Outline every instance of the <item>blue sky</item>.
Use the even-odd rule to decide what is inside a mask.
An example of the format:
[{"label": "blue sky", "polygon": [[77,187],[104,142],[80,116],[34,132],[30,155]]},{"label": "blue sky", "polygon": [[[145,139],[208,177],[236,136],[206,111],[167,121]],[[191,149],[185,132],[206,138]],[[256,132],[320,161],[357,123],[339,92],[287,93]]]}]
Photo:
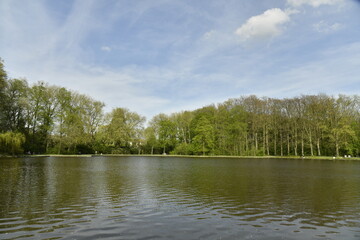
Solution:
[{"label": "blue sky", "polygon": [[350,0],[198,0],[106,0],[102,1],[88,0],[76,1],[26,0],[20,1],[0,0],[0,54],[10,77],[26,77],[30,83],[43,81],[84,93],[104,102],[108,111],[116,107],[126,107],[149,118],[159,113],[170,113],[183,110],[191,110],[210,104],[224,101],[230,98],[253,94],[279,98],[318,93],[337,94],[360,94],[360,1]]}]

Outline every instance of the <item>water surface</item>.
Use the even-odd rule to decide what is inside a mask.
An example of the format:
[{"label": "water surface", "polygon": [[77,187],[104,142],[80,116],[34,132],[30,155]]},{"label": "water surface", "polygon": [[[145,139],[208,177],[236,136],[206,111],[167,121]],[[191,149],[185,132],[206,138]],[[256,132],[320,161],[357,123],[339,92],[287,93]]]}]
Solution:
[{"label": "water surface", "polygon": [[0,159],[0,239],[348,239],[360,239],[360,161],[341,161],[266,159],[234,159],[139,157],[129,157],[59,158],[52,157],[40,158],[12,158]]}]

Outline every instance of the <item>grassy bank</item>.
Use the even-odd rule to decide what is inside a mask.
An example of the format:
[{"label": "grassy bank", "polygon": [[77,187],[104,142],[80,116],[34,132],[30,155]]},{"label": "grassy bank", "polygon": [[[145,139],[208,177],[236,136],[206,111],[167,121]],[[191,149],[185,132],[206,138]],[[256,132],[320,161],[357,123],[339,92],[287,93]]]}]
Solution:
[{"label": "grassy bank", "polygon": [[277,159],[291,159],[324,160],[360,160],[360,157],[353,157],[349,158],[341,157],[319,156],[307,156],[303,157],[297,156],[237,156],[215,155],[176,155],[144,154],[136,155],[138,154],[104,154],[100,155],[100,154],[95,155],[89,154],[74,155],[52,154],[41,154],[37,155],[24,155],[18,156],[4,155],[0,155],[0,157],[4,158],[17,157],[58,157],[73,158],[96,157],[152,157],[175,158],[175,157],[190,158],[217,158],[221,159],[223,158],[246,159],[272,159],[270,158]]},{"label": "grassy bank", "polygon": [[[341,157],[319,156],[307,156],[303,157],[297,156],[238,156],[216,155],[172,155],[152,154],[154,155],[148,154],[118,154],[86,155],[87,154],[81,155],[57,155],[51,154],[53,155],[47,155],[46,156],[53,157],[140,157],[138,156],[145,157],[158,157],[171,158],[175,157],[194,158],[224,158],[247,159],[267,159],[271,158],[278,159],[298,159],[321,160],[360,160],[360,158],[358,157],[353,157],[349,158]],[[44,156],[46,155],[33,155],[34,156]]]}]

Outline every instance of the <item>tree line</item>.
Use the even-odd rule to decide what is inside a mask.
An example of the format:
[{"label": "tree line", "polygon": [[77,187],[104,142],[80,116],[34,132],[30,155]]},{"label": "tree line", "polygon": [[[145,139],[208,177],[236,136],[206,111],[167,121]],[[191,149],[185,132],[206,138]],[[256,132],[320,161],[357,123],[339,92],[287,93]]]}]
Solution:
[{"label": "tree line", "polygon": [[321,156],[360,155],[360,97],[356,95],[346,95],[330,96],[325,94],[307,95],[282,99],[264,97],[260,98],[253,95],[230,99],[223,103],[210,105],[193,111],[184,111],[167,115],[162,113],[153,117],[145,128],[145,117],[124,108],[116,108],[108,113],[103,112],[105,104],[88,96],[62,87],[54,86],[41,82],[29,85],[26,79],[9,79],[0,60],[0,154],[41,154],[45,153],[60,154],[98,153],[117,154],[158,154],[205,155],[262,156],[270,155],[279,156]]}]

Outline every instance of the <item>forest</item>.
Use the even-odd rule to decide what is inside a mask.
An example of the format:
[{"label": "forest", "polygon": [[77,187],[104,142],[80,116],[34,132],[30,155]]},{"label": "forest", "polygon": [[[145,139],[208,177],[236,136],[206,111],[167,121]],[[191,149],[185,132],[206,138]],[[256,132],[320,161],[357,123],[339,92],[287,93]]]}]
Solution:
[{"label": "forest", "polygon": [[128,109],[119,107],[108,113],[104,112],[104,104],[88,96],[62,87],[50,85],[44,82],[39,82],[29,85],[26,79],[12,79],[8,77],[2,60],[0,58],[0,155],[49,154],[158,154],[252,156],[340,156],[347,155],[360,156],[360,95],[345,95],[331,96],[326,94],[306,95],[281,99],[251,95],[227,100],[223,103],[213,104],[191,111],[183,111],[168,115],[161,113],[155,116],[146,123],[145,117]]}]

